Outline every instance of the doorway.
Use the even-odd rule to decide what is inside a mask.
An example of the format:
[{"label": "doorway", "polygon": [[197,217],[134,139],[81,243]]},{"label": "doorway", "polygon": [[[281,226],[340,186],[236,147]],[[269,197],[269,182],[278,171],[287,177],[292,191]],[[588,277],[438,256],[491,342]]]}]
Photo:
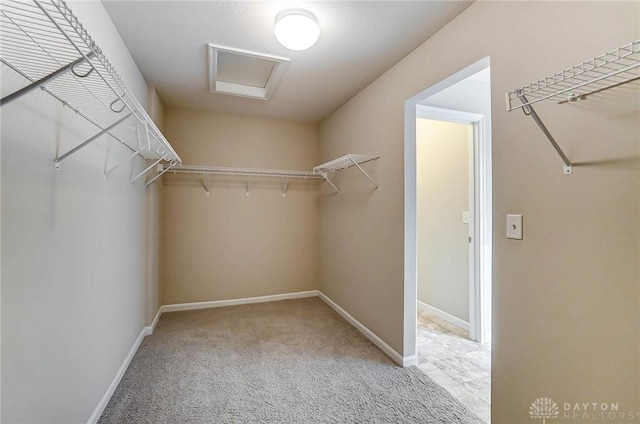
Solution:
[{"label": "doorway", "polygon": [[486,78],[490,73],[490,62],[488,56],[405,101],[405,217],[404,328],[404,339],[405,365],[417,365],[416,346],[417,282],[417,163],[416,155],[417,118],[470,124],[474,126],[473,163],[474,192],[470,208],[474,209],[471,219],[474,223],[471,242],[473,253],[470,270],[474,278],[470,284],[469,321],[469,332],[472,339],[482,343],[491,341],[491,277],[492,215],[491,148],[490,83],[484,87],[484,94],[470,97],[468,89],[480,78]]},{"label": "doorway", "polygon": [[473,175],[473,151],[475,124],[444,121],[418,117],[416,122],[417,198],[417,295],[418,309],[444,320],[468,332],[472,286],[474,282],[474,246],[472,242],[474,234],[473,207],[474,180]]},{"label": "doorway", "polygon": [[[466,255],[468,274],[458,278],[457,294],[457,305],[448,304],[446,297],[453,298],[454,290],[436,294],[441,298],[432,301],[441,306],[436,309],[443,313],[427,323],[430,328],[441,328],[447,340],[460,336],[461,343],[467,342],[477,346],[480,351],[488,351],[491,338],[491,248],[492,244],[491,175],[491,110],[490,61],[488,57],[477,62],[405,101],[405,248],[404,337],[405,365],[418,365],[420,357],[417,349],[418,327],[418,286],[420,277],[418,223],[419,194],[418,189],[418,127],[424,119],[446,124],[463,124],[470,135],[468,162],[468,172],[469,187],[461,189],[463,197],[468,192],[468,209],[447,212],[452,223],[461,225],[463,220],[468,221],[467,228],[458,229],[467,232],[468,251]],[[467,302],[460,298],[465,296],[460,279],[467,278]],[[442,267],[443,259],[439,257],[434,263],[441,266],[440,273],[446,274],[446,268]],[[484,380],[490,384],[490,371],[485,370]],[[491,396],[487,391],[487,405]],[[425,319],[421,314],[421,326]],[[460,384],[460,389],[469,384]]]}]

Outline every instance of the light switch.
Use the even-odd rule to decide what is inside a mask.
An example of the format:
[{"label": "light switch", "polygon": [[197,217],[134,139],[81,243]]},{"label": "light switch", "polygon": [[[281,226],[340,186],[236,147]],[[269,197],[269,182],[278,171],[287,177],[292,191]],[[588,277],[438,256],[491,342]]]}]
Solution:
[{"label": "light switch", "polygon": [[462,214],[462,223],[465,224],[469,224],[470,222],[470,215],[469,211],[463,211]]},{"label": "light switch", "polygon": [[523,224],[522,215],[516,214],[507,214],[507,224],[506,233],[508,239],[512,239],[523,240]]}]

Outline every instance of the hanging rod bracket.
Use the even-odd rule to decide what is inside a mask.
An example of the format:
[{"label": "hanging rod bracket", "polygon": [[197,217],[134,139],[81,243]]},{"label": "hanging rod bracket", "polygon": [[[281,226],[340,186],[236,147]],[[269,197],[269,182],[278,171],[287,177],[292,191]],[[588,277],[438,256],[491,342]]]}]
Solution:
[{"label": "hanging rod bracket", "polygon": [[519,92],[519,97],[522,102],[526,106],[523,106],[523,110],[524,114],[531,117],[545,135],[556,151],[561,158],[564,163],[563,172],[566,176],[572,174],[573,170],[573,165],[556,141],[538,115],[532,105],[528,103],[525,95]]}]

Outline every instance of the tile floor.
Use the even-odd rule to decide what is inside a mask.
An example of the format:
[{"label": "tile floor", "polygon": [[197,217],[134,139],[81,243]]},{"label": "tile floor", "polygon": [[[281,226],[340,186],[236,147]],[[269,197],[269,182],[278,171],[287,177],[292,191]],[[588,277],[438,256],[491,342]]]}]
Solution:
[{"label": "tile floor", "polygon": [[468,332],[437,317],[428,314],[422,310],[418,310],[417,347],[419,359],[419,368],[473,411],[485,422],[490,423],[490,390],[491,348],[490,344],[481,344],[471,341],[468,337]]}]

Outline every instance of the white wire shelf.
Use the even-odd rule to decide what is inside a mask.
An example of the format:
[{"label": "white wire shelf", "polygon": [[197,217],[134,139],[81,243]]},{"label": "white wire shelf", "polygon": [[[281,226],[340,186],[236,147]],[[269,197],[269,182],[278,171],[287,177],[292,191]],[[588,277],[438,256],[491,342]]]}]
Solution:
[{"label": "white wire shelf", "polygon": [[561,104],[566,102],[584,99],[589,95],[635,80],[640,79],[640,39],[589,60],[507,93],[506,98],[507,111],[510,111],[545,100],[551,100]]},{"label": "white wire shelf", "polygon": [[[312,171],[294,170],[261,169],[257,168],[244,168],[209,166],[164,164],[159,164],[157,168],[157,173],[146,185],[148,186],[164,174],[168,172],[175,174],[181,173],[186,174],[197,174],[205,176],[214,175],[242,176],[247,177],[267,177],[284,179],[286,182],[290,179],[319,180],[326,181],[338,193],[341,191],[328,179],[328,173],[348,168],[352,166],[358,167],[363,174],[374,184],[377,190],[378,186],[373,180],[362,168],[360,164],[378,159],[378,156],[359,154],[349,154],[326,163],[315,167]],[[203,183],[207,193],[209,193],[209,183],[207,179],[207,184]],[[288,183],[283,190],[286,195]],[[247,193],[248,191],[248,181],[247,183]]]},{"label": "white wire shelf", "polygon": [[371,177],[360,165],[364,163],[379,159],[379,156],[368,154],[347,154],[328,162],[324,163],[313,168],[313,172],[323,176],[326,181],[330,184],[335,191],[339,193],[341,191],[328,179],[328,174],[337,171],[343,170],[353,166],[357,167],[362,174],[375,186],[376,190],[380,188],[378,185]]},{"label": "white wire shelf", "polygon": [[[4,106],[37,88],[41,88],[94,125],[100,131],[88,140],[56,158],[55,164],[57,170],[61,162],[101,136],[107,135],[126,146],[132,151],[131,159],[136,156],[156,160],[156,164],[166,161],[175,165],[181,162],[177,154],[77,18],[63,0],[50,0],[14,1],[0,2],[0,61],[25,79],[26,85],[18,91],[3,96],[0,104]],[[119,164],[105,172],[105,176]]]},{"label": "white wire shelf", "polygon": [[521,109],[525,115],[530,116],[542,131],[564,163],[563,170],[565,175],[573,174],[573,164],[563,151],[534,109],[533,104],[546,100],[552,100],[559,104],[586,99],[590,95],[640,79],[640,39],[630,43],[552,75],[515,90],[508,92],[505,96],[507,110]]},{"label": "white wire shelf", "polygon": [[361,164],[378,159],[379,156],[364,154],[347,154],[345,155],[330,161],[317,166],[313,168],[313,172],[320,174],[324,172],[333,172],[349,168],[349,167]]},{"label": "white wire shelf", "polygon": [[[321,176],[309,171],[285,170],[248,168],[220,167],[214,166],[208,166],[186,165],[176,166],[161,164],[158,167],[158,173],[147,184],[147,186],[151,184],[158,178],[169,171],[173,174],[195,174],[205,176],[206,180],[201,181],[207,195],[210,195],[210,175],[241,176],[248,178],[253,177],[258,177],[277,178],[284,181],[283,192],[283,196],[286,196],[289,185],[289,180],[294,179],[313,180],[320,181],[325,179]],[[246,180],[246,193],[249,194],[249,180]]]},{"label": "white wire shelf", "polygon": [[184,165],[171,167],[171,165],[159,165],[159,172],[168,171],[172,173],[183,173],[207,175],[220,175],[243,176],[291,178],[312,179],[323,179],[322,175],[317,175],[310,171],[279,170],[273,169],[241,168],[226,167],[206,166]]}]

